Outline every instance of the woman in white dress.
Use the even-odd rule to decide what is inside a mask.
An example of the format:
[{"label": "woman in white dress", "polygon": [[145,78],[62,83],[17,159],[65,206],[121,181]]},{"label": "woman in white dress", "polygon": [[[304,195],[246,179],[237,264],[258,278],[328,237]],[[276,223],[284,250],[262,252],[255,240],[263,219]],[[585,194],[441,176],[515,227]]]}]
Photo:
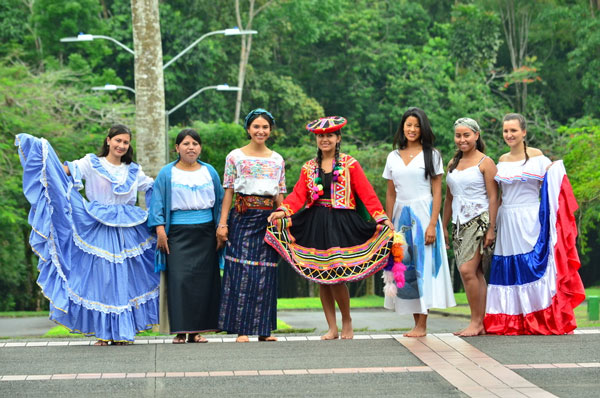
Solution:
[{"label": "woman in white dress", "polygon": [[496,166],[492,159],[484,154],[485,148],[478,123],[470,118],[460,118],[454,122],[454,140],[458,150],[448,166],[446,199],[444,205],[443,218],[444,234],[447,246],[449,244],[448,233],[446,227],[451,218],[453,226],[452,235],[454,253],[471,311],[471,320],[467,328],[454,333],[464,337],[485,334],[483,323],[487,289],[484,275],[492,253],[492,249],[495,238],[495,225],[497,209],[497,185],[494,180],[496,173]]},{"label": "woman in white dress", "polygon": [[[501,187],[502,197],[497,219],[497,237],[491,269],[484,322],[487,333],[508,335],[529,334],[563,334],[571,332],[576,326],[573,310],[584,298],[584,290],[577,270],[580,265],[575,246],[576,227],[572,213],[577,207],[561,161],[550,168],[551,162],[539,149],[528,147],[526,143],[526,121],[522,115],[512,113],[503,118],[503,137],[511,151],[500,157],[495,178]],[[556,212],[552,210],[553,203],[559,206]]]},{"label": "woman in white dress", "polygon": [[433,146],[435,138],[428,119],[424,111],[418,108],[409,108],[403,115],[400,126],[394,138],[394,150],[388,156],[383,175],[388,181],[386,196],[386,212],[393,222],[395,230],[404,233],[407,243],[403,261],[406,267],[404,287],[398,289],[395,296],[386,296],[384,306],[401,314],[413,314],[415,325],[412,330],[403,335],[407,337],[420,337],[426,335],[428,308],[445,308],[455,306],[449,270],[446,248],[444,243],[440,217],[443,165],[441,154]]},{"label": "woman in white dress", "polygon": [[[151,235],[146,223],[148,213],[136,205],[138,191],[146,193],[146,201],[149,202],[153,179],[145,175],[140,165],[133,162],[132,133],[125,125],[113,125],[109,131],[98,156],[90,153],[83,158],[62,165],[48,141],[24,133],[15,137],[24,171],[23,182],[24,193],[31,205],[29,220],[32,227],[29,243],[39,258],[37,282],[50,302],[50,319],[68,328],[71,332],[96,336],[96,346],[123,345],[133,342],[137,332],[148,329],[158,322],[159,277],[153,270],[155,240]],[[84,188],[84,180],[86,199],[77,191]]]}]

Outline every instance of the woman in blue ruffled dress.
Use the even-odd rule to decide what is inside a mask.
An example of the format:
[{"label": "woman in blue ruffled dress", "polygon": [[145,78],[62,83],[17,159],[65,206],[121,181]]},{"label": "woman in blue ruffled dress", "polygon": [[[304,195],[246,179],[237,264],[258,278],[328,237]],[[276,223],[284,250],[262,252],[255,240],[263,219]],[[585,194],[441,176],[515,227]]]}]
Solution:
[{"label": "woman in blue ruffled dress", "polygon": [[207,339],[198,333],[218,330],[218,324],[221,285],[217,250],[216,225],[220,217],[223,192],[219,176],[215,169],[209,164],[199,160],[202,147],[201,138],[194,129],[184,129],[178,135],[175,140],[178,159],[162,168],[155,182],[149,214],[148,226],[157,233],[157,248],[155,266],[156,271],[165,271],[166,280],[164,282],[167,294],[161,296],[161,309],[165,307],[164,300],[167,300],[168,316],[161,311],[161,330],[176,334],[173,344],[194,343],[206,343]]},{"label": "woman in blue ruffled dress", "polygon": [[[29,219],[32,229],[30,240],[31,247],[38,256],[39,284],[50,303],[50,319],[67,327],[71,332],[95,336],[98,340],[95,345],[104,346],[109,344],[123,345],[133,341],[136,333],[150,328],[158,322],[159,275],[154,272],[154,254],[155,242],[146,225],[147,212],[135,205],[138,191],[145,192],[148,200],[153,182],[132,159],[131,132],[125,125],[115,125],[108,131],[99,156],[87,154],[84,158],[62,165],[48,141],[21,133],[15,138],[23,168],[23,187],[25,196],[31,204]],[[81,180],[85,180],[86,199],[77,191],[84,187]]]}]

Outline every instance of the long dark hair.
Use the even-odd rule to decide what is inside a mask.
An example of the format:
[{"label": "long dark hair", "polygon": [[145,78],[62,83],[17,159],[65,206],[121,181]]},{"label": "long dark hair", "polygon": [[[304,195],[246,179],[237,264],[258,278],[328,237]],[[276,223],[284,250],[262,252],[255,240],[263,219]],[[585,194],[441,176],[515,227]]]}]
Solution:
[{"label": "long dark hair", "polygon": [[[503,123],[512,120],[517,120],[521,129],[521,130],[526,131],[527,125],[526,126],[526,121],[523,115],[516,113],[508,113],[510,114],[506,114],[503,118]],[[525,157],[524,165],[529,159],[529,157],[527,153],[527,145],[525,137],[523,139],[523,146]]]},{"label": "long dark hair", "polygon": [[[475,133],[479,133],[479,136],[476,142],[476,149],[485,154],[485,144],[481,136],[481,131],[478,124],[473,119],[467,118],[461,118],[456,120],[454,124],[454,128],[460,125],[465,126],[469,128]],[[458,149],[452,159],[450,164],[448,168],[448,173],[452,172],[457,166],[459,162],[463,155],[463,152],[459,149]],[[465,120],[469,121],[469,123],[460,123]]]},{"label": "long dark hair", "polygon": [[393,147],[397,149],[405,149],[408,142],[404,133],[404,124],[407,118],[412,116],[417,118],[419,120],[420,132],[420,143],[422,144],[424,157],[425,169],[425,178],[431,178],[435,177],[435,169],[433,163],[433,151],[436,151],[434,147],[435,136],[432,130],[430,122],[424,111],[421,109],[416,107],[412,107],[407,109],[403,115],[399,126],[393,140]]},{"label": "long dark hair", "polygon": [[130,138],[130,144],[127,151],[121,158],[121,162],[128,164],[133,163],[133,147],[131,143],[132,134],[130,129],[124,125],[118,124],[112,126],[109,131],[103,142],[101,149],[98,156],[103,158],[109,154],[109,146],[107,142],[107,138],[111,139],[116,136],[122,134],[128,134]]},{"label": "long dark hair", "polygon": [[[186,128],[186,129],[181,130],[178,134],[175,140],[175,144],[178,145],[188,136],[189,136],[194,140],[200,145],[202,145],[201,139],[199,135],[196,130],[190,128]],[[180,157],[178,153],[178,155],[178,160]]]},{"label": "long dark hair", "polygon": [[[317,152],[317,158],[316,156],[317,163],[316,176],[321,179],[321,183],[324,181],[321,173],[322,169],[322,151],[318,147]],[[340,142],[336,142],[335,153],[335,161],[334,168],[340,166],[341,166],[339,159],[340,151]],[[336,135],[337,136],[341,136],[341,130],[338,130],[332,133]],[[332,183],[334,182],[332,178]]]}]

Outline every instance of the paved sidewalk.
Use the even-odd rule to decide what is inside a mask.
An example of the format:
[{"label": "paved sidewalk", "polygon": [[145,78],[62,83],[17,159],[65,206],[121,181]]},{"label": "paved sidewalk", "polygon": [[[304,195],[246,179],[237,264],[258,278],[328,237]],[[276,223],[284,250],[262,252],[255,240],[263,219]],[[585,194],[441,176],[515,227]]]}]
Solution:
[{"label": "paved sidewalk", "polygon": [[[294,335],[280,334],[278,343],[259,343],[254,336],[248,344],[235,343],[235,336],[208,335],[209,344],[171,345],[171,337],[140,338],[130,346],[94,347],[92,338],[49,339],[33,338],[0,339],[0,396],[55,397],[101,396],[128,397],[252,396],[293,397],[374,397],[378,396],[429,397],[597,397],[600,384],[600,329],[576,330],[572,336],[484,336],[460,338],[448,333],[467,324],[467,319],[430,315],[430,335],[418,339],[402,337],[402,330],[412,327],[412,319],[381,310],[353,310],[354,325],[357,330],[354,340],[320,341],[320,334],[326,327],[321,311],[281,311],[279,317],[296,328],[314,328],[315,332]],[[0,319],[0,332],[17,324]],[[41,327],[46,318],[31,322]]]},{"label": "paved sidewalk", "polygon": [[0,396],[64,397],[79,396],[152,397],[226,396],[245,397],[254,395],[279,397],[324,396],[363,397],[388,396],[421,397],[597,397],[600,372],[600,330],[581,330],[566,336],[487,336],[460,338],[448,333],[435,333],[419,339],[404,338],[400,335],[383,333],[357,334],[354,340],[321,341],[318,335],[280,335],[277,343],[258,343],[255,338],[248,344],[235,343],[235,336],[211,336],[208,344],[173,345],[170,338],[139,339],[131,346],[93,347],[94,339],[14,339],[0,341]]}]

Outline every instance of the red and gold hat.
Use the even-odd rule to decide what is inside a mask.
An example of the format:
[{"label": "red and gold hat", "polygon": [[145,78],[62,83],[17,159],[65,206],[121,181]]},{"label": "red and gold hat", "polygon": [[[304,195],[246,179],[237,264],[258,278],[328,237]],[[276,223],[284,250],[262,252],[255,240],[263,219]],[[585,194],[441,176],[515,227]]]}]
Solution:
[{"label": "red and gold hat", "polygon": [[336,116],[329,116],[320,118],[311,122],[306,125],[306,129],[316,134],[322,134],[334,132],[339,130],[346,125],[347,121],[344,117]]}]

